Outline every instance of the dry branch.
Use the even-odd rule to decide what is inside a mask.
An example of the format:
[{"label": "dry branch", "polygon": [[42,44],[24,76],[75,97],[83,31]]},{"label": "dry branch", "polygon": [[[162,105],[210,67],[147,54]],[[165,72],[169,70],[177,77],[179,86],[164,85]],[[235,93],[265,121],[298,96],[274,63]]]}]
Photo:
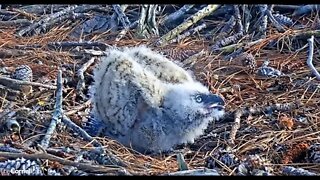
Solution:
[{"label": "dry branch", "polygon": [[312,72],[316,77],[319,81],[320,79],[320,75],[316,68],[314,66],[312,62],[313,60],[314,44],[313,46],[314,42],[314,36],[310,36],[312,37],[308,39],[309,51],[307,61],[307,63]]},{"label": "dry branch", "polygon": [[16,19],[18,20],[4,21],[0,21],[0,26],[19,26],[17,25],[22,26],[30,25],[32,22],[26,19]]},{"label": "dry branch", "polygon": [[98,47],[104,50],[108,48],[113,47],[105,43],[101,42],[96,42],[86,41],[78,42],[66,41],[64,42],[51,42],[46,45],[50,48],[62,48],[75,47],[80,46],[86,48]]},{"label": "dry branch", "polygon": [[187,29],[191,26],[195,24],[200,20],[209,15],[217,9],[221,5],[212,4],[214,5],[209,5],[199,11],[190,17],[183,23],[178,26],[164,35],[158,40],[158,44],[162,45],[166,45],[170,40],[177,36],[182,32]]},{"label": "dry branch", "polygon": [[219,176],[219,174],[216,170],[212,169],[208,169],[204,168],[206,169],[197,169],[181,171],[165,174],[167,176]]},{"label": "dry branch", "polygon": [[242,116],[255,115],[271,113],[275,111],[289,111],[295,109],[296,109],[301,106],[301,102],[299,101],[291,103],[279,104],[279,103],[265,107],[259,108],[260,107],[242,108],[226,115],[226,120],[229,119],[231,119],[232,116],[234,120],[234,123],[230,132],[229,138],[229,142],[231,145],[234,144],[235,139],[236,135],[237,132],[240,127],[240,121]]},{"label": "dry branch", "polygon": [[119,20],[121,22],[125,29],[129,28],[130,23],[131,24],[128,18],[125,14],[123,10],[122,9],[119,4],[116,4],[112,5],[112,6],[115,12],[116,13]]},{"label": "dry branch", "polygon": [[140,15],[138,22],[136,35],[140,38],[148,38],[153,35],[156,36],[160,35],[159,34],[159,32],[156,21],[156,12],[158,5],[142,5],[142,7]]},{"label": "dry branch", "polygon": [[290,176],[319,176],[319,174],[314,173],[307,170],[301,168],[297,168],[290,166],[284,166],[282,172],[283,170],[283,174]]},{"label": "dry branch", "polygon": [[77,75],[79,79],[76,89],[77,89],[78,93],[82,94],[84,92],[82,92],[85,87],[85,84],[84,73],[95,61],[95,57],[92,57],[90,60],[83,64],[79,70],[77,71]]},{"label": "dry branch", "polygon": [[74,5],[69,7],[68,7],[63,10],[48,16],[48,17],[41,19],[37,22],[27,27],[20,30],[19,30],[17,34],[20,36],[25,36],[23,35],[29,34],[37,28],[42,25],[48,23],[48,22],[53,20],[54,19],[71,12],[72,11],[79,6],[75,5]]},{"label": "dry branch", "polygon": [[63,115],[62,119],[63,123],[67,125],[67,127],[68,127],[73,131],[77,133],[87,141],[89,142],[93,142],[94,145],[98,147],[102,147],[102,145],[96,140],[92,137],[84,130],[76,124],[65,115]]},{"label": "dry branch", "polygon": [[185,5],[178,10],[171,14],[165,17],[162,22],[160,22],[161,25],[165,25],[167,26],[171,23],[175,21],[180,18],[186,13],[193,7],[194,7],[194,4],[187,4],[189,5]]},{"label": "dry branch", "polygon": [[[20,85],[29,85],[38,87],[42,87],[55,90],[56,89],[58,88],[56,86],[48,85],[40,83],[35,82],[23,81],[15,79],[14,79],[7,77],[0,76],[0,84],[1,84],[10,88],[15,89],[15,87],[20,87]],[[16,90],[18,90],[17,88]]]},{"label": "dry branch", "polygon": [[[118,25],[117,14],[118,13],[114,12],[111,17],[109,24],[109,29],[112,31],[110,32],[114,32],[118,29]],[[126,4],[120,6],[120,7],[123,12],[125,11],[128,6],[129,5],[124,5]]]},{"label": "dry branch", "polygon": [[99,7],[99,5],[83,5],[81,6],[75,5],[71,6],[70,6],[61,11],[59,11],[39,20],[39,21],[28,26],[18,31],[17,34],[20,36],[30,35],[34,31],[39,33],[42,30],[50,30],[45,28],[49,27],[48,26],[52,25],[52,22],[56,22],[60,21],[56,19],[64,19],[64,16],[67,16],[73,12],[78,12],[76,13],[87,11]]},{"label": "dry branch", "polygon": [[41,146],[46,149],[49,145],[51,137],[55,130],[57,125],[61,122],[62,115],[63,111],[62,106],[62,98],[63,100],[62,93],[63,85],[62,76],[62,72],[60,69],[58,70],[57,81],[56,100],[55,107],[51,121],[51,122],[44,137],[41,142]]},{"label": "dry branch", "polygon": [[42,159],[59,162],[60,163],[64,165],[72,166],[82,170],[92,172],[109,173],[121,175],[131,175],[125,169],[121,167],[112,166],[104,165],[106,166],[92,165],[85,163],[80,163],[65,159],[64,159],[60,157],[45,153],[28,154],[24,153],[16,153],[0,152],[0,157],[11,158],[22,158],[33,160]]},{"label": "dry branch", "polygon": [[202,25],[197,26],[194,28],[187,31],[181,35],[179,35],[175,38],[169,41],[169,44],[179,42],[183,39],[191,35],[193,35],[198,32],[207,27],[205,23],[200,24]]}]

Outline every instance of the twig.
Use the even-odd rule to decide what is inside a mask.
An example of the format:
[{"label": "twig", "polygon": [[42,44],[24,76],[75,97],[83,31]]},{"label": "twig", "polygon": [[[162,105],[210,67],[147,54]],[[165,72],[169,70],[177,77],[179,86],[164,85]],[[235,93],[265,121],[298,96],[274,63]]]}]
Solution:
[{"label": "twig", "polygon": [[230,18],[222,28],[221,27],[220,33],[224,33],[228,34],[232,31],[233,27],[237,24],[236,23],[234,15],[230,17]]},{"label": "twig", "polygon": [[193,35],[198,32],[207,27],[206,24],[207,23],[202,23],[201,25],[197,26],[194,28],[187,31],[181,35],[179,35],[175,38],[169,41],[169,44],[179,42],[183,39],[191,35]]},{"label": "twig", "polygon": [[166,174],[163,175],[168,176],[191,176],[189,175],[194,176],[219,176],[219,174],[216,170],[212,169],[209,169],[205,168],[203,169],[197,169],[189,170],[174,172]]},{"label": "twig", "polygon": [[222,50],[219,48],[226,46],[230,44],[234,44],[235,43],[240,39],[243,37],[243,32],[238,32],[240,33],[237,33],[233,35],[222,39],[216,42],[211,46],[211,50],[214,51],[218,51]]},{"label": "twig", "polygon": [[243,110],[239,110],[235,112],[234,117],[234,123],[232,127],[230,132],[229,139],[228,143],[232,145],[233,145],[235,140],[236,134],[238,130],[240,127],[240,122],[242,114],[244,113]]},{"label": "twig", "polygon": [[80,69],[78,69],[77,74],[77,75],[79,79],[78,83],[77,84],[76,91],[77,89],[78,93],[82,94],[82,90],[85,88],[85,84],[84,73],[88,68],[89,67],[95,62],[95,57],[92,57],[91,59],[82,65]]},{"label": "twig", "polygon": [[265,37],[266,35],[267,26],[268,22],[268,16],[266,14],[267,8],[268,10],[268,5],[266,4],[264,4],[259,6],[260,16],[258,20],[257,19],[258,27],[258,32],[260,33],[261,37]]},{"label": "twig", "polygon": [[63,100],[62,94],[62,90],[63,86],[62,82],[62,73],[61,69],[58,70],[57,81],[56,99],[55,106],[55,110],[54,110],[50,125],[49,126],[46,133],[45,137],[43,138],[41,142],[41,146],[45,149],[49,146],[49,143],[52,136],[56,128],[57,124],[59,124],[61,121],[63,111],[62,106],[62,98]]},{"label": "twig", "polygon": [[190,17],[183,23],[178,26],[167,33],[160,38],[157,43],[159,45],[165,45],[172,39],[177,36],[182,32],[194,24],[195,24],[200,20],[205,17],[209,15],[213,12],[220,7],[220,5],[214,4],[213,5],[209,5],[199,11]]},{"label": "twig", "polygon": [[234,15],[236,22],[237,27],[236,32],[239,33],[243,34],[243,26],[241,17],[239,7],[239,5],[234,5]]},{"label": "twig", "polygon": [[241,116],[256,115],[266,114],[270,114],[275,111],[288,111],[299,108],[302,104],[300,101],[296,101],[294,102],[286,103],[280,104],[282,103],[277,103],[269,106],[261,107],[257,107],[243,108],[229,113],[225,116],[224,121],[233,121],[236,113],[239,111],[241,111]]},{"label": "twig", "polygon": [[91,99],[89,99],[89,100],[82,104],[77,106],[76,108],[68,111],[64,113],[66,116],[71,115],[87,107],[89,107],[90,103],[91,103]]},{"label": "twig", "polygon": [[121,5],[123,6],[117,5],[112,5],[113,9],[114,7],[115,12],[118,16],[118,17],[120,20],[124,28],[120,31],[115,40],[117,42],[121,40],[127,33],[132,26],[133,23],[135,23],[136,22],[131,23],[130,22],[128,18],[124,13],[124,10],[129,6],[127,5]]},{"label": "twig", "polygon": [[[55,90],[56,88],[57,90],[57,87],[52,85],[48,85],[40,83],[35,82],[23,81],[15,79],[14,79],[7,77],[0,76],[0,84],[1,84],[10,88],[14,89],[15,87],[19,87],[21,85],[29,85],[38,87],[42,87]],[[16,90],[18,90],[17,88]]]},{"label": "twig", "polygon": [[228,120],[234,119],[234,123],[230,132],[229,140],[228,140],[231,145],[234,144],[235,138],[237,131],[240,127],[240,121],[242,116],[254,115],[265,114],[271,113],[277,110],[278,111],[288,111],[294,109],[296,109],[302,105],[300,101],[295,101],[297,102],[280,104],[279,103],[265,107],[260,107],[242,108],[235,111],[226,115],[225,117],[225,121],[230,121]]},{"label": "twig", "polygon": [[0,21],[0,26],[13,26],[17,25],[21,26],[30,25],[32,22],[26,19],[16,19],[18,20],[4,21]]},{"label": "twig", "polygon": [[243,5],[242,6],[242,10],[244,13],[244,33],[247,34],[249,30],[250,25],[252,17],[252,16],[248,7],[249,6],[245,4]]},{"label": "twig", "polygon": [[[97,41],[94,42],[90,41],[80,41],[82,42],[74,41],[65,41],[61,42],[50,42],[46,45],[48,48],[57,49],[61,50],[60,49],[76,47],[80,46],[84,48],[86,48],[99,47],[99,48],[104,50],[109,48],[113,46],[111,46],[105,43]],[[44,45],[37,44],[33,44],[31,45],[15,45],[14,48],[26,50],[27,49],[42,48],[43,46]],[[10,52],[6,52],[7,56],[12,55],[8,53]],[[2,52],[0,50],[0,58]],[[21,53],[25,52],[27,51],[21,51]],[[28,55],[25,53],[21,55]]]},{"label": "twig", "polygon": [[299,8],[300,7],[302,6],[298,5],[289,5],[279,4],[275,4],[274,7],[274,9],[283,9],[294,10]]},{"label": "twig", "polygon": [[186,162],[185,161],[184,157],[182,153],[178,153],[177,155],[177,159],[179,170],[179,171],[183,171],[188,170],[188,166]]},{"label": "twig", "polygon": [[104,56],[108,55],[108,52],[104,51],[99,51],[88,49],[84,49],[84,53],[89,54],[95,56]]},{"label": "twig", "polygon": [[136,35],[140,38],[148,38],[152,35],[157,36],[159,35],[159,32],[156,21],[156,12],[158,5],[142,5],[142,7],[140,15],[138,22]]},{"label": "twig", "polygon": [[70,12],[70,13],[51,20],[52,21],[45,22],[47,23],[42,24],[41,28],[34,30],[37,32],[35,33],[40,33],[41,30],[45,31],[43,32],[50,30],[46,28],[50,27],[54,26],[53,25],[58,23],[61,22],[66,21],[64,20],[70,19],[74,21],[75,20],[83,18],[88,16],[88,14],[82,13],[78,13]]},{"label": "twig", "polygon": [[84,138],[84,140],[91,142],[93,142],[93,146],[94,145],[98,147],[102,147],[102,145],[96,140],[92,137],[84,130],[72,121],[65,115],[63,115],[62,118],[63,123],[72,130],[77,133],[82,137]]},{"label": "twig", "polygon": [[30,13],[40,15],[42,15],[47,12],[48,13],[51,9],[51,13],[55,12],[60,11],[64,8],[69,7],[66,5],[61,5],[57,4],[51,5],[46,5],[36,4],[34,5],[27,5],[20,8],[18,9],[20,9],[26,12],[26,13]]},{"label": "twig", "polygon": [[6,146],[0,146],[0,152],[6,152],[17,153],[21,153],[22,151],[12,147]]},{"label": "twig", "polygon": [[33,53],[30,51],[25,51],[14,49],[7,49],[1,48],[0,51],[0,58],[4,58],[17,57],[27,55],[29,55]]},{"label": "twig", "polygon": [[90,10],[99,7],[99,5],[84,5],[80,6],[76,5],[74,5],[66,8],[61,11],[59,11],[46,17],[39,20],[38,22],[34,23],[29,26],[18,31],[17,33],[19,36],[23,36],[27,34],[31,34],[32,31],[40,32],[42,29],[46,29],[47,26],[51,25],[52,20],[53,21],[56,21],[57,17],[58,19],[61,18],[63,16],[67,16],[69,13],[74,12],[82,12]]},{"label": "twig", "polygon": [[193,4],[187,4],[189,5],[185,5],[178,10],[171,14],[165,17],[162,22],[159,23],[162,25],[168,26],[168,24],[173,22],[177,20],[178,19],[179,19],[186,13],[195,5]]},{"label": "twig", "polygon": [[0,157],[13,158],[23,158],[33,160],[41,159],[45,159],[58,162],[64,165],[73,166],[78,168],[79,169],[91,172],[111,173],[115,173],[127,175],[131,175],[124,168],[115,166],[107,166],[109,165],[102,166],[96,165],[92,165],[85,163],[80,163],[65,159],[64,159],[60,157],[45,153],[28,154],[24,153],[16,153],[0,152]]},{"label": "twig", "polygon": [[313,74],[316,76],[317,80],[320,80],[320,75],[316,68],[314,66],[312,62],[313,58],[314,46],[314,36],[310,36],[312,37],[308,39],[309,51],[307,61],[307,63]]},{"label": "twig", "polygon": [[[97,158],[106,159],[106,163],[102,163],[105,164],[113,164],[118,165],[123,167],[127,167],[127,164],[117,157],[112,154],[108,149],[105,151],[101,143],[99,142],[88,134],[87,132],[77,125],[72,121],[65,115],[63,115],[62,120],[64,124],[75,132],[77,133],[87,141],[92,142],[94,146],[98,147],[93,151],[90,153],[94,153],[97,157],[94,159],[99,159]],[[106,157],[104,158],[101,157]]]},{"label": "twig", "polygon": [[184,67],[187,68],[187,69],[192,67],[196,62],[199,58],[201,56],[205,54],[205,52],[206,51],[202,50],[201,51],[195,54],[194,54],[187,58],[182,61]]},{"label": "twig", "polygon": [[48,47],[55,48],[61,48],[72,47],[81,46],[85,48],[90,48],[95,47],[95,46],[100,48],[104,50],[108,48],[113,47],[105,43],[101,42],[95,42],[87,41],[77,42],[67,41],[65,42],[52,42],[48,43]]},{"label": "twig", "polygon": [[[116,32],[118,28],[117,14],[118,13],[114,12],[111,17],[109,24],[109,25],[111,32]],[[125,9],[129,6],[128,5],[124,5],[126,4],[122,5],[121,4],[121,9],[124,13]]]},{"label": "twig", "polygon": [[134,28],[138,25],[138,21],[139,20],[135,21],[134,22],[130,24],[129,28],[125,28],[120,31],[115,40],[117,42],[121,40],[126,34],[129,30]]},{"label": "twig", "polygon": [[128,28],[131,23],[130,22],[128,18],[125,14],[123,10],[122,9],[119,4],[116,4],[112,5],[113,8],[118,17],[118,18],[126,30]]},{"label": "twig", "polygon": [[296,9],[292,15],[295,16],[303,16],[309,14],[313,11],[318,11],[320,8],[320,6],[317,4],[310,4],[308,5],[300,6]]},{"label": "twig", "polygon": [[19,13],[21,15],[22,15],[31,20],[34,19],[38,18],[37,17],[31,13],[24,11],[26,10],[15,8],[8,8],[8,10],[12,10],[11,11]]},{"label": "twig", "polygon": [[285,30],[284,28],[273,16],[270,9],[267,9],[266,11],[266,15],[267,15],[271,22],[276,28],[279,32],[284,32]]},{"label": "twig", "polygon": [[57,18],[72,11],[79,6],[75,5],[74,5],[69,7],[68,7],[63,10],[48,16],[49,17],[44,18],[33,24],[27,27],[20,30],[17,34],[20,36],[24,36],[25,34],[29,34],[29,33],[37,28],[43,24],[44,24],[52,20],[53,19]]},{"label": "twig", "polygon": [[301,168],[297,168],[290,166],[285,166],[284,168],[283,166],[282,173],[289,176],[318,176],[319,174],[314,173]]},{"label": "twig", "polygon": [[243,42],[229,45],[229,46],[222,47],[218,49],[214,49],[214,50],[218,50],[222,52],[230,52],[234,51],[234,50],[239,48],[242,47],[248,48],[254,45],[262,42],[266,40],[264,39],[260,39],[255,41],[249,42]]}]

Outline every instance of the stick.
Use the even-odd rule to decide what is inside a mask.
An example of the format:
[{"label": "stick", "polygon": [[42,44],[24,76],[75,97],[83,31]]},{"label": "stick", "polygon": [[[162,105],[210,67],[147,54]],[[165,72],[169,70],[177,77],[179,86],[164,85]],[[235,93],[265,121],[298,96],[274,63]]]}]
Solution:
[{"label": "stick", "polygon": [[62,119],[63,123],[67,125],[70,129],[77,133],[87,141],[92,142],[94,146],[98,147],[92,152],[99,156],[95,158],[101,158],[101,156],[106,157],[106,161],[109,163],[102,163],[105,164],[115,164],[120,166],[127,167],[127,164],[117,157],[115,156],[108,150],[105,151],[101,143],[99,142],[88,134],[87,132],[77,125],[72,121],[65,115],[63,115]]},{"label": "stick", "polygon": [[99,7],[99,5],[84,5],[80,6],[76,5],[74,5],[66,8],[61,11],[59,11],[46,17],[41,19],[37,22],[20,30],[19,30],[17,34],[20,36],[23,36],[27,34],[31,34],[32,30],[33,31],[39,32],[41,29],[46,29],[46,27],[50,25],[51,22],[58,18],[61,18],[62,16],[66,16],[70,13],[74,11],[75,12],[82,12],[90,10]]},{"label": "stick", "polygon": [[[118,28],[117,15],[117,14],[118,13],[114,12],[111,17],[109,24],[109,25],[111,32],[116,32]],[[121,10],[124,12],[128,6],[129,5],[121,5]]]},{"label": "stick", "polygon": [[232,145],[234,144],[235,138],[237,132],[240,127],[240,121],[242,116],[255,115],[261,114],[270,113],[274,112],[275,110],[280,111],[288,111],[294,109],[296,109],[301,106],[301,102],[299,101],[295,102],[282,104],[277,103],[273,105],[265,107],[259,108],[260,107],[242,108],[225,116],[226,117],[225,120],[230,119],[232,118],[230,117],[234,117],[234,123],[230,132],[229,138],[228,142]]},{"label": "stick", "polygon": [[268,22],[268,16],[266,14],[267,8],[268,10],[268,5],[266,4],[264,4],[259,6],[260,16],[257,22],[259,23],[258,30],[262,37],[265,37],[266,35],[267,26]]},{"label": "stick", "polygon": [[138,38],[148,38],[152,35],[158,36],[159,34],[159,32],[156,21],[156,12],[158,5],[142,5],[142,7],[140,15],[138,22],[136,34]]},{"label": "stick", "polygon": [[37,28],[43,24],[44,24],[52,20],[53,19],[57,18],[72,11],[76,8],[77,8],[77,5],[73,5],[73,6],[68,7],[63,10],[48,16],[49,17],[44,18],[33,24],[27,27],[22,29],[16,33],[20,36],[23,36],[28,33],[29,33]]},{"label": "stick", "polygon": [[189,169],[187,164],[182,153],[178,153],[177,155],[177,159],[178,167],[179,171],[184,171]]},{"label": "stick", "polygon": [[[58,88],[56,86],[48,85],[40,83],[35,82],[23,81],[15,79],[14,79],[7,77],[0,76],[0,84],[1,84],[10,88],[18,87],[20,85],[29,85],[38,87],[42,87],[55,90],[56,89]],[[18,90],[17,88],[16,90]]]},{"label": "stick", "polygon": [[36,32],[39,33],[40,33],[41,30],[46,31],[48,31],[47,27],[51,27],[55,24],[57,24],[64,21],[68,19],[70,19],[74,21],[78,19],[80,19],[88,16],[87,14],[81,13],[76,13],[72,12],[67,14],[66,14],[62,16],[56,18],[41,25],[41,28],[37,29]]},{"label": "stick", "polygon": [[72,130],[77,133],[83,138],[84,138],[84,140],[91,142],[93,142],[93,146],[94,145],[98,147],[102,147],[102,145],[96,140],[92,137],[84,130],[76,124],[65,115],[63,115],[62,120],[64,124]]},{"label": "stick", "polygon": [[197,169],[189,170],[174,172],[166,174],[164,175],[169,176],[191,176],[189,175],[194,176],[219,176],[219,173],[214,169],[209,169],[206,168],[202,169]]},{"label": "stick", "polygon": [[113,8],[118,17],[118,18],[126,30],[128,28],[131,23],[130,22],[128,18],[125,14],[123,10],[122,9],[119,4],[116,4],[112,5]]},{"label": "stick", "polygon": [[104,166],[95,165],[91,165],[87,163],[80,163],[65,159],[64,159],[60,157],[45,153],[28,154],[24,153],[16,153],[0,152],[0,157],[13,158],[23,158],[32,160],[43,159],[54,161],[58,162],[64,165],[73,166],[78,168],[79,169],[91,172],[113,173],[123,174],[128,175],[131,175],[125,169],[121,167],[104,165]]},{"label": "stick", "polygon": [[271,22],[276,28],[279,32],[284,32],[285,30],[284,28],[273,16],[270,9],[268,9],[267,11],[266,9],[266,14],[270,20]]},{"label": "stick", "polygon": [[243,35],[243,26],[241,17],[239,9],[239,5],[234,5],[234,16],[236,21],[237,27],[236,32],[238,33],[242,33]]},{"label": "stick", "polygon": [[76,89],[79,93],[82,93],[82,91],[85,87],[84,73],[88,68],[90,66],[95,62],[95,57],[92,57],[90,60],[83,64],[79,70],[77,71],[77,75],[79,78],[79,79]]},{"label": "stick", "polygon": [[21,153],[22,151],[12,147],[6,146],[0,146],[0,152],[6,152],[17,153]]},{"label": "stick", "polygon": [[164,35],[158,40],[157,44],[161,45],[165,45],[172,39],[182,32],[187,29],[194,24],[195,24],[200,20],[209,15],[213,12],[220,7],[220,5],[214,4],[213,5],[209,5],[200,10],[196,13],[187,19],[185,22],[181,24],[177,27],[173,29]]},{"label": "stick", "polygon": [[228,46],[227,45],[236,43],[237,41],[243,37],[243,32],[238,32],[240,33],[237,33],[233,35],[222,39],[216,42],[215,43],[215,44],[211,46],[211,50],[214,51],[219,51],[223,48],[220,47]]},{"label": "stick", "polygon": [[243,110],[238,110],[240,111],[236,111],[234,115],[234,123],[231,129],[228,142],[229,144],[234,145],[234,143],[236,135],[237,132],[240,127],[240,123],[242,114],[244,113]]},{"label": "stick", "polygon": [[316,68],[314,66],[312,62],[313,58],[314,46],[314,36],[310,36],[312,37],[308,39],[309,51],[307,61],[307,63],[313,74],[316,76],[317,80],[320,80],[320,75]]},{"label": "stick", "polygon": [[52,136],[56,128],[57,124],[59,124],[61,121],[63,111],[62,108],[62,98],[63,100],[62,93],[63,84],[62,79],[62,73],[61,69],[58,70],[57,81],[56,99],[55,108],[51,121],[51,122],[48,128],[45,136],[42,140],[41,142],[41,146],[45,149],[49,146],[49,143]]},{"label": "stick", "polygon": [[181,35],[179,35],[175,38],[169,41],[169,44],[179,42],[183,39],[191,35],[193,35],[198,32],[207,27],[206,24],[207,23],[202,23],[201,25],[197,26],[196,27],[192,29],[187,31]]},{"label": "stick", "polygon": [[121,40],[126,34],[130,29],[132,29],[138,25],[138,20],[134,21],[134,22],[130,24],[129,28],[125,28],[120,31],[115,40],[117,42]]},{"label": "stick", "polygon": [[30,25],[32,22],[26,19],[16,19],[18,20],[4,21],[0,21],[0,26],[15,26],[17,25],[21,26]]},{"label": "stick", "polygon": [[290,166],[285,166],[284,168],[283,166],[282,173],[289,176],[319,176],[319,174],[314,173],[301,168],[297,168]]},{"label": "stick", "polygon": [[194,5],[195,4],[188,4],[190,5],[185,5],[178,10],[171,14],[165,17],[161,23],[159,24],[164,25],[168,25],[168,24],[173,22],[180,18],[191,9]]},{"label": "stick", "polygon": [[17,57],[26,55],[30,55],[33,53],[30,51],[25,51],[14,49],[7,49],[1,48],[0,51],[0,58],[4,58]]}]

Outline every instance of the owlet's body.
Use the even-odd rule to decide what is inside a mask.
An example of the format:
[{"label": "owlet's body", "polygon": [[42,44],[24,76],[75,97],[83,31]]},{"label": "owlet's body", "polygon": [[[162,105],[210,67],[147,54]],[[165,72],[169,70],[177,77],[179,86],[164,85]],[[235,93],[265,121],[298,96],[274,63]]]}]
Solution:
[{"label": "owlet's body", "polygon": [[177,65],[161,55],[145,47],[137,47],[133,48],[125,48],[122,50],[111,49],[109,55],[103,58],[94,71],[94,83],[92,87],[92,97],[93,107],[92,114],[94,119],[103,123],[106,128],[102,134],[118,141],[123,144],[141,152],[149,151],[153,152],[166,151],[172,148],[176,145],[191,142],[203,133],[209,122],[219,118],[224,114],[224,101],[220,96],[210,93],[207,88],[200,83],[194,80],[190,74]]}]

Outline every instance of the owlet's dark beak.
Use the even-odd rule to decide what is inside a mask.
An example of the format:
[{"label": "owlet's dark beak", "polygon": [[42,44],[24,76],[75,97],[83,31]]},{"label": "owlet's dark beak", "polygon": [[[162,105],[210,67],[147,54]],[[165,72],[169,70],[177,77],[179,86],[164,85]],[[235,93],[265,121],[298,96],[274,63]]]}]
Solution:
[{"label": "owlet's dark beak", "polygon": [[210,95],[206,95],[203,101],[207,108],[210,109],[217,108],[215,109],[221,110],[225,109],[225,102],[222,97],[216,94],[208,94]]}]

